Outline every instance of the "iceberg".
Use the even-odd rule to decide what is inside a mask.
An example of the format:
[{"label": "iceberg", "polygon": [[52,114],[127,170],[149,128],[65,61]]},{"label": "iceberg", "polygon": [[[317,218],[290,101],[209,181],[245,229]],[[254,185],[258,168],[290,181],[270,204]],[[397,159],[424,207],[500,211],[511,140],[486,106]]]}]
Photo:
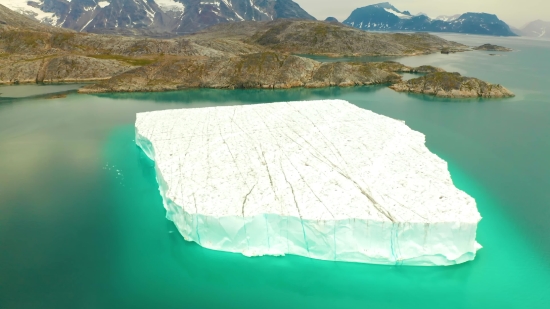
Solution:
[{"label": "iceberg", "polygon": [[168,110],[136,114],[136,143],[155,164],[157,180],[168,218],[174,222],[183,237],[206,248],[253,256],[290,254],[325,260],[397,265],[415,265],[424,266],[451,265],[473,260],[480,245],[475,241],[477,225],[481,218],[474,199],[454,186],[446,162],[426,149],[424,135],[409,128],[404,122],[383,116],[341,100],[324,100]]}]

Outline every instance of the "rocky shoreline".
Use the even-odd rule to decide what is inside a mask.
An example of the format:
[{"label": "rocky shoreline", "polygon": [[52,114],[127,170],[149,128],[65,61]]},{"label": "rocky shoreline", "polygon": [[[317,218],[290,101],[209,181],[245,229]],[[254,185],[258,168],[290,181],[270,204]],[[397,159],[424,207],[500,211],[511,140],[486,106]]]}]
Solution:
[{"label": "rocky shoreline", "polygon": [[298,87],[315,88],[329,87],[333,86],[344,87],[380,84],[391,84],[400,82],[402,78],[398,73],[419,73],[442,72],[442,69],[429,66],[413,67],[408,67],[396,62],[357,63],[351,62],[341,62],[323,63],[310,59],[297,56],[270,52],[243,55],[230,58],[202,58],[170,59],[147,66],[131,70],[107,80],[81,88],[79,93],[130,92],[147,92],[164,91],[193,88],[244,89],[248,88],[265,89],[285,89]]},{"label": "rocky shoreline", "polygon": [[[358,63],[348,62],[322,63],[296,54],[343,56],[408,56],[441,52],[445,50],[462,51],[469,50],[467,46],[424,33],[403,34],[399,33],[370,33],[337,23],[306,20],[278,20],[267,22],[250,21],[220,24],[195,34],[168,39],[89,34],[46,26],[0,6],[0,84],[41,83],[96,82],[80,89],[79,93],[132,92],[148,92],[195,88],[220,88],[225,89],[248,88],[281,89],[300,87],[316,88],[336,86],[343,87],[379,84],[405,85],[399,73],[444,73],[441,69],[428,66],[408,67],[396,62]],[[490,91],[487,95],[500,95]],[[393,89],[400,89],[404,86],[394,86]]]},{"label": "rocky shoreline", "polygon": [[430,67],[411,68],[395,62],[387,63],[357,63],[345,62],[323,63],[297,56],[269,52],[245,55],[228,59],[186,59],[160,62],[153,65],[132,70],[99,83],[81,88],[80,93],[162,91],[194,88],[243,89],[247,88],[266,89],[285,89],[298,87],[315,88],[329,87],[333,86],[344,87],[380,84],[390,84],[401,81],[401,76],[396,72],[415,72],[431,70]]}]

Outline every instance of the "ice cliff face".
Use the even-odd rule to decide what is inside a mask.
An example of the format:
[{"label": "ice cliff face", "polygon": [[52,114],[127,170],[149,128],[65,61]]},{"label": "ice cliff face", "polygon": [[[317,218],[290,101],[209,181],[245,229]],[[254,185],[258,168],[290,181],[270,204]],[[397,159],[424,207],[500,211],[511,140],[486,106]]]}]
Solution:
[{"label": "ice cliff face", "polygon": [[343,100],[280,103],[208,108],[172,110],[136,114],[136,142],[156,164],[157,177],[168,218],[174,222],[185,239],[211,249],[240,253],[249,256],[294,254],[317,259],[385,264],[424,265],[451,265],[472,260],[479,246],[475,241],[477,224],[481,218],[472,197],[454,187],[446,163],[426,149],[424,135],[410,129],[404,123],[357,107]]}]

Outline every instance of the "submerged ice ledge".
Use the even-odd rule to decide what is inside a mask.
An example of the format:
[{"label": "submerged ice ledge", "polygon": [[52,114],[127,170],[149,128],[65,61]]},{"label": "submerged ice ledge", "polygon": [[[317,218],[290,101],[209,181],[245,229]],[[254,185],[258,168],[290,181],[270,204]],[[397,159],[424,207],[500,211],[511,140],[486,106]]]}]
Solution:
[{"label": "submerged ice ledge", "polygon": [[451,265],[472,260],[480,247],[475,241],[477,225],[481,218],[473,198],[454,187],[446,163],[426,148],[424,135],[409,128],[402,122],[360,108],[341,100],[278,103],[161,111],[137,114],[136,129],[136,142],[155,163],[157,178],[168,218],[174,222],[185,239],[211,249],[240,253],[249,256],[294,254],[317,259],[385,264],[421,265]]}]

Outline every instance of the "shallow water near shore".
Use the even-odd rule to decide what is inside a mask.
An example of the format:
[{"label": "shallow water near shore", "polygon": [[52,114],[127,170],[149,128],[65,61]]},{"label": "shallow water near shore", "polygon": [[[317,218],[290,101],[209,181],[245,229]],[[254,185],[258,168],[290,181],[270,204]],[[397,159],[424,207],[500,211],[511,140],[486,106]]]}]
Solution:
[{"label": "shallow water near shore", "polygon": [[[474,46],[489,42],[517,50],[495,57],[479,51],[446,55],[438,54],[397,59],[407,65],[433,65],[506,86],[518,96],[504,100],[452,100],[397,93],[383,86],[348,88],[269,90],[193,90],[177,92],[89,95],[69,94],[66,98],[45,100],[39,98],[0,101],[0,308],[386,308],[546,308],[550,302],[550,229],[550,138],[550,63],[546,58],[550,51],[550,42],[514,38],[444,35],[448,39]],[[483,219],[478,228],[478,242],[484,246],[474,261],[451,267],[419,267],[387,266],[320,261],[294,256],[249,258],[236,254],[211,251],[183,240],[171,222],[166,220],[152,162],[135,146],[133,125],[136,112],[169,109],[314,99],[343,99],[375,112],[405,121],[412,129],[425,133],[429,149],[448,161],[454,183],[475,198]]]},{"label": "shallow water near shore", "polygon": [[55,94],[75,91],[85,84],[45,84],[41,85],[31,84],[24,84],[20,85],[0,85],[0,103],[2,100],[18,98],[36,97]]}]

